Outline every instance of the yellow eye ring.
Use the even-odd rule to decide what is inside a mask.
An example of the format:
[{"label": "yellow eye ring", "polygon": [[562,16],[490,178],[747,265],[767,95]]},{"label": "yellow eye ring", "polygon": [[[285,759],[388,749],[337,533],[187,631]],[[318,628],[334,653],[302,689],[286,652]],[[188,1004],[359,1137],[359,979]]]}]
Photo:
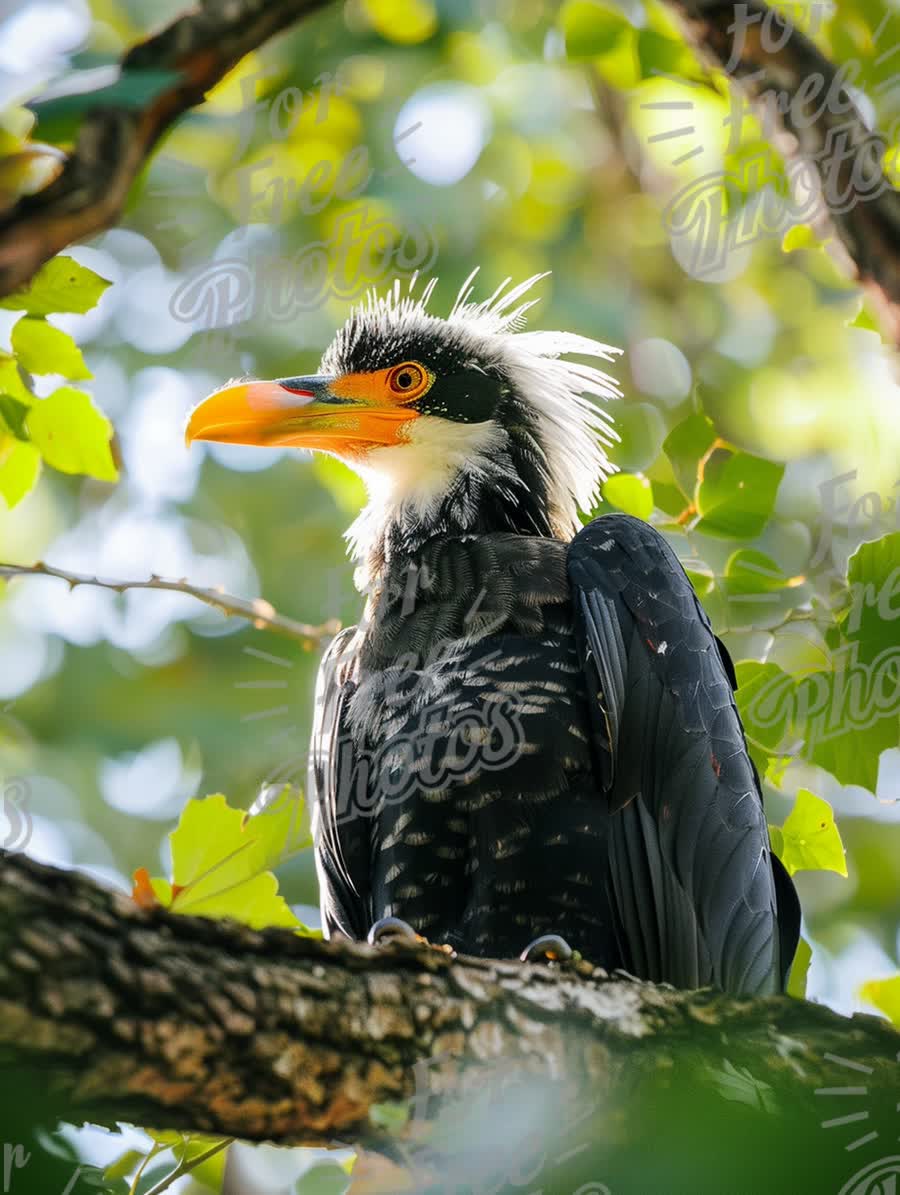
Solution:
[{"label": "yellow eye ring", "polygon": [[387,375],[387,383],[391,394],[397,397],[402,401],[412,401],[422,396],[430,387],[434,379],[432,374],[422,366],[415,362],[405,362],[392,368]]}]

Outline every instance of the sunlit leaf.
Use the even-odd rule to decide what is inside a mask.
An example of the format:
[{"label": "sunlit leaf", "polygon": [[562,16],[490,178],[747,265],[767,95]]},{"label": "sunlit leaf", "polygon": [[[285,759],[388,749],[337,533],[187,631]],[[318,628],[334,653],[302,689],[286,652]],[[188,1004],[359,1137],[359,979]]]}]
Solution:
[{"label": "sunlit leaf", "polygon": [[31,492],[39,477],[41,466],[40,452],[32,445],[19,440],[10,435],[0,434],[0,494],[8,507],[12,508]]},{"label": "sunlit leaf", "polygon": [[701,597],[710,592],[714,585],[715,579],[712,574],[700,572],[686,568],[685,572],[695,591]]},{"label": "sunlit leaf", "polygon": [[716,439],[715,429],[711,421],[704,415],[698,413],[690,416],[677,425],[669,434],[663,444],[663,449],[670,461],[677,480],[686,495],[693,496],[697,485],[699,463],[708,451]]},{"label": "sunlit leaf", "polygon": [[386,40],[401,44],[417,44],[428,39],[436,32],[438,25],[436,7],[430,0],[362,0],[362,6],[373,28]]},{"label": "sunlit leaf", "polygon": [[[29,438],[26,423],[26,418],[30,405],[5,394],[0,394],[0,419],[8,432],[18,439],[27,442]],[[0,426],[0,433],[2,433],[2,426]]]},{"label": "sunlit leaf", "polygon": [[784,252],[789,253],[799,249],[820,248],[820,241],[809,225],[800,223],[791,226],[784,235],[782,239],[782,248]]},{"label": "sunlit leaf", "polygon": [[757,537],[766,525],[774,508],[778,487],[784,472],[784,465],[742,452],[716,450],[705,462],[702,481],[697,491],[697,506],[702,517],[696,528],[700,532],[719,537],[744,539]]},{"label": "sunlit leaf", "polygon": [[640,475],[621,473],[613,476],[604,483],[602,490],[603,498],[618,509],[642,519],[648,520],[653,510],[653,492],[651,484],[647,478]]},{"label": "sunlit leaf", "polygon": [[48,464],[62,472],[88,475],[103,481],[115,481],[119,478],[110,447],[113,430],[109,421],[94,405],[89,395],[75,388],[63,387],[55,391],[45,399],[37,401],[28,413],[27,426],[30,438]]},{"label": "sunlit leaf", "polygon": [[70,335],[48,323],[43,319],[25,316],[14,325],[11,335],[12,347],[22,367],[30,373],[39,374],[56,373],[73,380],[87,379],[92,376],[85,363],[80,349]]},{"label": "sunlit leaf", "polygon": [[892,978],[868,981],[861,986],[859,990],[860,997],[886,1014],[895,1025],[900,1027],[900,974]]},{"label": "sunlit leaf", "polygon": [[863,543],[852,555],[848,563],[848,580],[852,599],[842,622],[842,631],[847,638],[857,644],[857,655],[861,664],[872,664],[882,653],[890,653],[900,638],[900,531],[895,531],[879,539]]},{"label": "sunlit leaf", "polygon": [[783,588],[787,580],[782,571],[772,558],[757,550],[743,548],[733,553],[726,563],[724,574],[728,581],[728,593],[733,594],[748,594],[773,592]]},{"label": "sunlit leaf", "polygon": [[[334,1161],[328,1161],[317,1164],[303,1174],[296,1182],[293,1188],[293,1195],[344,1195],[349,1185],[348,1175],[344,1168]],[[357,1187],[361,1195],[365,1192],[363,1187]]]},{"label": "sunlit leaf", "polygon": [[847,873],[844,849],[831,806],[825,801],[804,788],[798,792],[794,806],[780,830],[780,835],[773,834],[773,847],[790,875],[800,870],[831,870],[845,877]]},{"label": "sunlit leaf", "polygon": [[278,893],[277,880],[268,869],[312,844],[308,815],[304,799],[287,786],[254,817],[229,806],[221,793],[187,803],[177,827],[170,835],[173,875],[168,902],[166,885],[150,879],[143,868],[135,875],[135,898],[143,905],[153,898],[178,913],[213,917],[229,917],[257,928],[274,925],[290,927],[307,932]]},{"label": "sunlit leaf", "polygon": [[27,405],[34,401],[34,397],[27,388],[20,374],[17,361],[13,356],[0,351],[0,393],[10,396]]},{"label": "sunlit leaf", "polygon": [[607,53],[629,32],[629,24],[623,12],[613,6],[586,0],[568,0],[560,13],[560,23],[564,34],[567,57],[571,60],[588,58]]},{"label": "sunlit leaf", "polygon": [[110,282],[70,257],[58,256],[46,263],[26,286],[0,299],[0,308],[25,311],[29,315],[39,317],[57,313],[70,313],[83,314],[93,308]]},{"label": "sunlit leaf", "polygon": [[804,999],[806,995],[807,982],[809,969],[812,957],[812,952],[809,944],[804,938],[800,937],[794,959],[791,966],[787,989],[787,994],[797,999]]},{"label": "sunlit leaf", "polygon": [[350,514],[357,514],[365,504],[366,500],[365,486],[360,477],[342,462],[330,456],[318,453],[313,456],[312,468],[317,478],[331,494],[342,510]]}]

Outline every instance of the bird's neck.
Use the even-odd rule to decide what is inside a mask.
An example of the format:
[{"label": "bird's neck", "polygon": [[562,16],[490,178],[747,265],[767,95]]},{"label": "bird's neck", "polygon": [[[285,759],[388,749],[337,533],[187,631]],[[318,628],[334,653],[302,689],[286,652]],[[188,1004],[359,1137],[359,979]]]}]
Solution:
[{"label": "bird's neck", "polygon": [[500,532],[556,538],[548,510],[545,478],[539,469],[523,468],[510,436],[495,425],[464,425],[449,429],[443,420],[434,435],[419,419],[415,425],[418,451],[410,452],[409,445],[376,450],[379,455],[361,471],[369,491],[369,503],[346,534],[359,567],[357,578],[361,588],[376,586],[393,572],[404,572],[429,541],[439,538]]}]

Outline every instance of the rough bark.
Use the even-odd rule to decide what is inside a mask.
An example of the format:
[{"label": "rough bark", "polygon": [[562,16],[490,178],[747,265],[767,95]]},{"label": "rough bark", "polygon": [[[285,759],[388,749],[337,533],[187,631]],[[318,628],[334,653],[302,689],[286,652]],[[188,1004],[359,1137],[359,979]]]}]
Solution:
[{"label": "rough bark", "polygon": [[176,71],[179,77],[143,107],[107,105],[90,109],[80,127],[75,148],[54,181],[37,193],[24,197],[0,219],[0,298],[24,285],[44,262],[75,241],[103,231],[119,219],[132,184],[161,136],[184,112],[202,102],[205,94],[245,55],[304,16],[324,6],[328,0],[203,0],[154,36],[132,48],[121,62],[122,75],[142,71]]},{"label": "rough bark", "polygon": [[[844,262],[873,298],[888,337],[900,346],[900,195],[880,166],[887,142],[877,131],[869,129],[836,69],[809,38],[759,0],[663,0],[679,16],[688,40],[708,63],[727,72],[755,106],[767,131],[774,123],[773,140],[789,167],[802,163],[818,177],[824,209],[846,253]],[[887,14],[878,31],[878,47],[883,53],[890,50],[891,29]]]},{"label": "rough bark", "polygon": [[560,968],[450,956],[432,947],[403,942],[379,949],[344,941],[325,942],[278,930],[256,932],[240,925],[141,909],[129,897],[104,889],[87,877],[4,852],[0,861],[0,1070],[21,1084],[40,1078],[43,1118],[113,1125],[117,1121],[289,1143],[350,1142],[385,1146],[385,1137],[369,1118],[372,1105],[422,1095],[420,1067],[429,1066],[428,1095],[450,1097],[464,1075],[488,1075],[509,1067],[552,1094],[553,1106],[604,1108],[591,1122],[591,1146],[622,1147],[642,1135],[609,1109],[649,1089],[660,1108],[669,1092],[676,1108],[688,1082],[696,1100],[704,1083],[718,1102],[736,1075],[770,1091],[776,1104],[784,1093],[818,1125],[828,1110],[815,1093],[865,1073],[869,1104],[893,1112],[897,1092],[899,1035],[885,1022],[870,1016],[843,1018],[824,1007],[783,997],[748,999],[708,991],[686,992],[608,975],[583,960]]}]

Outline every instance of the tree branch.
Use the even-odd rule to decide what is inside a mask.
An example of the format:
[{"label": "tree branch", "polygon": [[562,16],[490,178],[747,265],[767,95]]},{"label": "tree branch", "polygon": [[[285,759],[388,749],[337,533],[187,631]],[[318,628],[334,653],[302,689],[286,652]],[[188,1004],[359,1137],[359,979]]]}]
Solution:
[{"label": "tree branch", "polygon": [[[841,1017],[824,1007],[783,997],[749,1000],[707,991],[689,992],[613,977],[581,960],[559,969],[451,955],[408,941],[377,949],[343,940],[327,942],[281,930],[254,931],[236,924],[141,909],[127,896],[105,890],[88,878],[3,852],[0,865],[0,1071],[39,1076],[46,1109],[65,1120],[133,1123],[288,1143],[334,1143],[335,1138],[384,1147],[385,1137],[370,1118],[374,1105],[424,1094],[417,1079],[426,1060],[435,1060],[428,1095],[458,1091],[460,1065],[482,1077],[513,1064],[548,1101],[546,1109],[597,1107],[589,1132],[592,1149],[619,1150],[646,1132],[646,1119],[618,1116],[623,1099],[653,1097],[655,1141],[665,1138],[664,1108],[683,1108],[687,1082],[691,1115],[710,1127],[702,1112],[705,1089],[725,1111],[761,1118],[773,1134],[782,1123],[782,1096],[794,1100],[793,1139],[803,1115],[816,1132],[829,1107],[815,1093],[865,1072],[869,1107],[895,1115],[899,1037],[886,1022],[867,1016]],[[747,1109],[743,1090],[768,1092],[778,1108]],[[681,1188],[636,1185],[632,1190]]]},{"label": "tree branch", "polygon": [[205,95],[243,56],[302,17],[324,6],[327,0],[203,0],[150,39],[132,48],[121,62],[122,73],[176,71],[177,81],[160,91],[143,107],[107,104],[89,111],[80,127],[76,144],[55,180],[36,194],[25,196],[0,219],[0,298],[24,285],[46,261],[73,242],[103,231],[118,220],[133,182],[161,136],[184,112],[202,102]]},{"label": "tree branch", "polygon": [[[790,167],[804,165],[804,182],[814,170],[828,216],[846,253],[844,264],[869,292],[892,342],[900,346],[900,195],[880,165],[889,145],[881,134],[869,129],[842,81],[842,75],[804,34],[760,0],[737,3],[732,0],[663,0],[679,15],[689,41],[712,66],[726,71],[756,106],[766,129],[774,123],[775,143]],[[878,32],[885,32],[887,15]]]},{"label": "tree branch", "polygon": [[193,585],[185,579],[169,581],[153,574],[147,581],[113,581],[60,569],[39,562],[30,566],[0,563],[0,578],[11,578],[23,576],[42,576],[62,579],[73,589],[80,585],[94,586],[120,593],[138,589],[160,590],[186,594],[230,616],[246,618],[257,628],[274,632],[298,641],[307,649],[311,649],[335,635],[340,629],[340,622],[333,619],[317,626],[300,622],[277,613],[268,601],[262,598],[245,599],[229,595],[219,588],[204,588]]}]

